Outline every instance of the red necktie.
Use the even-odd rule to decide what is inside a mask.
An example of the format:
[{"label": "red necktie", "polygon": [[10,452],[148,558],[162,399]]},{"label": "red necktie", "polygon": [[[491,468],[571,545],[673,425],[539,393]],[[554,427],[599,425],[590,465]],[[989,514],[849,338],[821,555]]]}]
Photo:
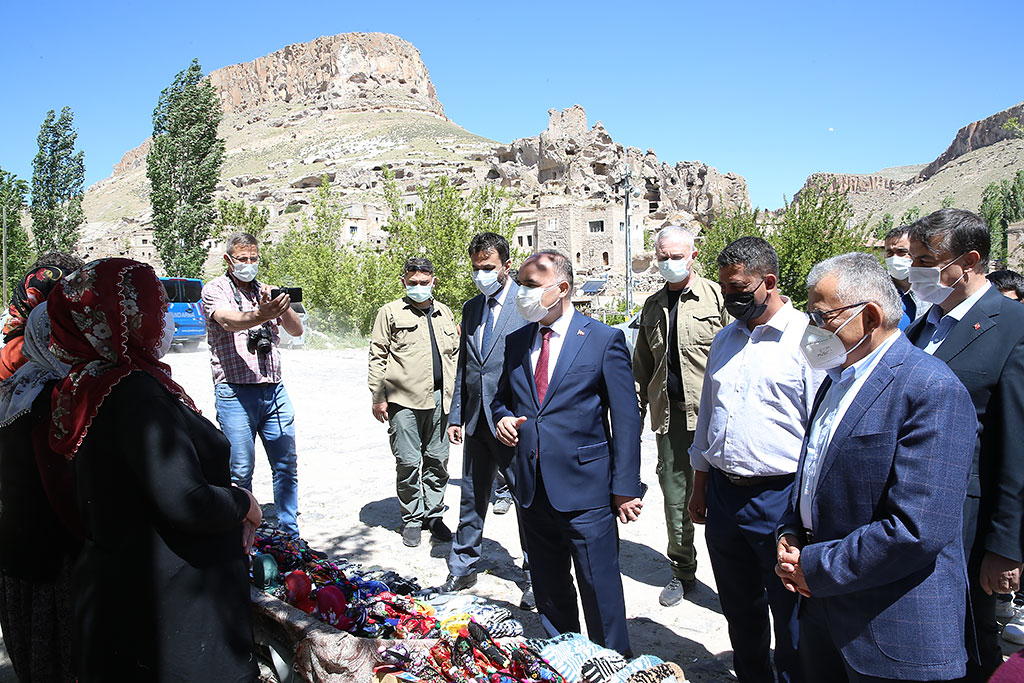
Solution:
[{"label": "red necktie", "polygon": [[551,328],[545,327],[540,329],[542,336],[542,341],[540,353],[536,365],[534,375],[537,391],[539,403],[543,404],[544,399],[548,385],[548,368],[550,345]]}]

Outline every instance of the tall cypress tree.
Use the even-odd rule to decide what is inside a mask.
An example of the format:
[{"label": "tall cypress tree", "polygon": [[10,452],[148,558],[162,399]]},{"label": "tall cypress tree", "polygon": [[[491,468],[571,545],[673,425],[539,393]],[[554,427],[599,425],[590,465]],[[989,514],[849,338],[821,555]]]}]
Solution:
[{"label": "tall cypress tree", "polygon": [[48,112],[41,127],[38,139],[39,150],[33,161],[33,167],[30,211],[36,248],[39,253],[56,250],[72,252],[76,249],[79,238],[79,227],[85,221],[81,203],[84,195],[84,151],[74,152],[77,133],[73,126],[73,114],[69,107],[64,107],[57,118],[53,109]]},{"label": "tall cypress tree", "polygon": [[213,202],[213,191],[218,181],[225,150],[224,141],[217,137],[217,128],[222,118],[221,104],[215,90],[208,78],[204,78],[198,61],[194,59],[187,69],[177,74],[171,86],[162,92],[153,115],[154,128],[151,148],[147,156],[147,175],[151,184],[150,194],[156,247],[168,275],[187,277],[201,277],[207,251],[205,244],[211,235],[216,212]]},{"label": "tall cypress tree", "polygon": [[[0,205],[6,209],[6,241],[8,285],[6,293],[10,294],[23,277],[35,258],[28,235],[21,223],[21,213],[27,206],[28,183],[14,174],[0,169]],[[0,306],[4,308],[7,304],[6,297]]]}]

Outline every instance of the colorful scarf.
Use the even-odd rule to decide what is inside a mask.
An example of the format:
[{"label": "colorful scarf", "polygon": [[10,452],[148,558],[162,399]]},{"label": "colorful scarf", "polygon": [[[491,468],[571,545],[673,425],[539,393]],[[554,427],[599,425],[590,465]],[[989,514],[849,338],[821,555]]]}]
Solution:
[{"label": "colorful scarf", "polygon": [[26,322],[32,309],[46,300],[48,295],[55,287],[58,281],[67,274],[61,267],[54,265],[43,265],[29,272],[26,276],[18,285],[13,294],[9,307],[10,318],[4,326],[3,333],[5,342],[23,334]]},{"label": "colorful scarf", "polygon": [[172,380],[170,367],[159,361],[156,354],[161,342],[167,301],[165,289],[150,266],[130,259],[110,258],[91,262],[63,279],[48,297],[48,305],[52,328],[50,348],[57,359],[71,365],[70,374],[53,390],[50,447],[70,460],[74,457],[102,403],[117,383],[134,371],[142,371],[151,375],[190,408],[195,410],[194,404],[183,388]]},{"label": "colorful scarf", "polygon": [[62,379],[68,375],[69,366],[57,360],[49,350],[50,323],[45,300],[31,311],[23,330],[24,340],[22,351],[27,361],[13,376],[0,383],[0,428],[7,426],[30,410],[35,399],[49,381]]}]

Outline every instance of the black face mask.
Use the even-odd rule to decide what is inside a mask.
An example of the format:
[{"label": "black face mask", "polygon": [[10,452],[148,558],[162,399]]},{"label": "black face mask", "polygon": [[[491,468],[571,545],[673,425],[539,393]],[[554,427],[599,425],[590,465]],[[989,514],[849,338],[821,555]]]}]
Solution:
[{"label": "black face mask", "polygon": [[745,322],[758,318],[763,315],[767,308],[767,295],[762,303],[755,303],[754,296],[757,291],[766,280],[762,279],[761,283],[753,290],[749,292],[735,293],[724,294],[724,300],[726,309],[735,319]]}]

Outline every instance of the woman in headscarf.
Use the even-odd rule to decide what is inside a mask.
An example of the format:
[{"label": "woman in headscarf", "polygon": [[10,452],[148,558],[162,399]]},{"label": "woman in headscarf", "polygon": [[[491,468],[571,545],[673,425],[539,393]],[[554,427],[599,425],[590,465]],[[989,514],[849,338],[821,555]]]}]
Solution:
[{"label": "woman in headscarf", "polygon": [[[70,568],[80,544],[70,530],[76,528],[68,463],[48,449],[50,389],[68,373],[68,366],[56,360],[48,350],[50,328],[45,301],[31,310],[22,330],[25,362],[12,377],[0,383],[0,628],[18,680],[31,683],[73,681],[70,664],[71,628]],[[57,502],[57,512],[51,502]]]},{"label": "woman in headscarf", "polygon": [[158,359],[168,350],[173,332],[165,291],[151,267],[135,261],[118,258],[93,261],[63,280],[50,295],[51,351],[72,368],[52,394],[51,448],[71,460],[78,507],[87,536],[73,578],[75,607],[73,667],[80,681],[251,681],[258,675],[252,640],[246,549],[262,516],[253,495],[230,484],[228,440],[197,411],[187,393],[171,379],[170,368]]},{"label": "woman in headscarf", "polygon": [[38,259],[14,290],[8,309],[8,317],[2,331],[4,344],[0,351],[0,381],[10,378],[27,360],[22,352],[25,324],[32,309],[45,300],[61,278],[79,268],[84,264],[82,260],[72,255],[56,251],[45,254]]}]

